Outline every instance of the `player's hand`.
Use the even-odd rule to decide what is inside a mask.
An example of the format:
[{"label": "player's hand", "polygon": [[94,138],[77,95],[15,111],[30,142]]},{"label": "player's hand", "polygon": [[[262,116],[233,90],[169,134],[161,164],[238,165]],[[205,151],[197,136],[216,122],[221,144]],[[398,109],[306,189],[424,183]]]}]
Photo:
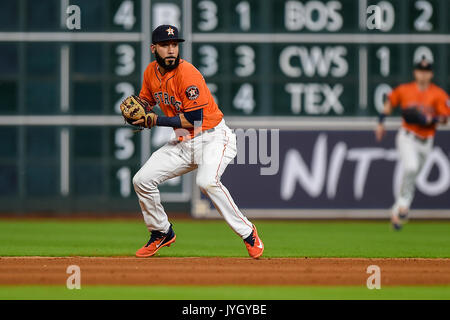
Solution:
[{"label": "player's hand", "polygon": [[434,122],[438,123],[439,122],[439,118],[436,117],[436,120],[432,115],[426,114],[425,116],[426,120],[426,124],[429,125],[434,123]]},{"label": "player's hand", "polygon": [[141,126],[149,129],[156,125],[156,120],[158,116],[155,113],[151,112],[147,114],[142,118],[134,122],[131,124]]},{"label": "player's hand", "polygon": [[143,124],[145,121],[144,119],[140,119],[131,123],[134,125],[141,126],[143,126]]},{"label": "player's hand", "polygon": [[447,117],[441,115],[433,117],[434,116],[429,116],[427,115],[426,117],[427,125],[444,124],[448,123],[447,122]]},{"label": "player's hand", "polygon": [[446,116],[438,116],[437,119],[437,123],[442,124],[447,124],[448,120],[448,117]]},{"label": "player's hand", "polygon": [[383,124],[378,124],[375,130],[375,133],[376,141],[379,142],[383,139],[386,133],[386,132],[385,128]]}]

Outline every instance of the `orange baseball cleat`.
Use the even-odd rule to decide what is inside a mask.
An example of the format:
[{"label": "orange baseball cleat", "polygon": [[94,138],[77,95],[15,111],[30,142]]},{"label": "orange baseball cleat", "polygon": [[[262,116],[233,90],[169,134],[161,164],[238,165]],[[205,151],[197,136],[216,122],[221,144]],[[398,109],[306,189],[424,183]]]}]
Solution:
[{"label": "orange baseball cleat", "polygon": [[264,245],[257,233],[257,230],[254,224],[253,226],[253,230],[251,234],[245,239],[244,240],[246,247],[250,256],[251,257],[255,259],[259,258],[263,253],[264,249]]},{"label": "orange baseball cleat", "polygon": [[171,244],[175,242],[176,236],[173,230],[171,225],[167,233],[163,233],[159,231],[152,231],[150,239],[146,245],[139,249],[136,253],[136,257],[142,257],[140,258],[148,257],[152,256],[157,253],[158,250],[166,246],[170,247]]}]

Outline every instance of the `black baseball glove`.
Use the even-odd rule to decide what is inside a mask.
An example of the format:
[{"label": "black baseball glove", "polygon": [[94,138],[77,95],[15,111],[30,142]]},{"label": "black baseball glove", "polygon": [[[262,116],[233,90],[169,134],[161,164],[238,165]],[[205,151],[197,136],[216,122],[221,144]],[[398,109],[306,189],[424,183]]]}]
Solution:
[{"label": "black baseball glove", "polygon": [[409,108],[402,109],[401,113],[404,120],[408,123],[413,124],[417,124],[423,126],[431,126],[439,122],[439,118],[425,115],[416,107],[407,107]]}]

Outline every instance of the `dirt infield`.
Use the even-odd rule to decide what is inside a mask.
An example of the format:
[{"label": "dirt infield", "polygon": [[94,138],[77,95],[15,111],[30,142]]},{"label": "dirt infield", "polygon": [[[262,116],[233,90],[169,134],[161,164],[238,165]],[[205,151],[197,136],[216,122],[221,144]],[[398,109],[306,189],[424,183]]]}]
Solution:
[{"label": "dirt infield", "polygon": [[68,266],[75,265],[80,267],[82,285],[365,285],[369,276],[366,272],[368,266],[375,265],[380,266],[382,285],[450,285],[450,259],[393,259],[313,258],[283,258],[254,260],[249,258],[162,258],[156,257],[145,259],[126,257],[111,258],[89,257],[0,257],[0,285],[32,284],[49,285],[65,285],[69,276],[66,272]]}]

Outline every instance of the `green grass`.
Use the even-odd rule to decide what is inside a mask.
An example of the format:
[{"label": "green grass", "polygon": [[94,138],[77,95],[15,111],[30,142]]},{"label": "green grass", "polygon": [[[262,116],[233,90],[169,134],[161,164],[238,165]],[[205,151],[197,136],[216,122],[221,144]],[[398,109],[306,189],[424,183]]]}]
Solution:
[{"label": "green grass", "polygon": [[[265,245],[264,257],[407,257],[450,258],[450,222],[421,222],[413,221],[406,225],[401,232],[392,231],[388,222],[314,222],[292,221],[256,221],[259,233]],[[44,220],[0,220],[0,256],[133,256],[136,250],[148,240],[149,234],[143,222],[131,220],[100,220],[96,221]],[[174,229],[177,235],[176,245],[160,251],[160,256],[202,256],[247,257],[247,253],[241,239],[221,220],[207,221],[174,220]]]},{"label": "green grass", "polygon": [[96,286],[82,287],[78,290],[70,290],[64,287],[50,286],[0,286],[0,300],[32,300],[37,299],[41,300],[54,299],[64,300],[93,299],[104,300],[117,299],[124,300],[128,299],[139,300],[260,300],[301,300],[305,299],[312,300],[334,300],[338,299],[347,300],[359,300],[394,299],[399,300],[406,299],[410,300],[415,299],[428,300],[450,299],[450,286],[418,287],[385,287],[378,290],[370,290],[364,287],[291,287],[269,286],[264,287],[250,286],[238,287],[234,286],[201,287],[189,286],[156,286],[152,287],[130,286]]},{"label": "green grass", "polygon": [[[388,222],[345,222],[265,221],[255,221],[266,248],[264,257],[364,257],[368,258],[385,257],[409,257],[450,258],[450,222],[411,222],[400,232],[392,231]],[[364,287],[251,286],[208,286],[204,287],[188,286],[86,286],[79,290],[72,290],[59,286],[0,286],[0,300],[11,299],[144,299],[232,300],[347,299],[450,299],[450,286],[410,287],[384,287],[380,290],[369,290]],[[59,220],[0,220],[0,256],[133,256],[137,248],[141,247],[147,240],[149,235],[143,222],[139,220],[87,220],[83,221]],[[247,253],[241,239],[233,233],[224,221],[173,220],[177,241],[175,245],[160,252],[159,256],[202,256],[247,257]]]}]

